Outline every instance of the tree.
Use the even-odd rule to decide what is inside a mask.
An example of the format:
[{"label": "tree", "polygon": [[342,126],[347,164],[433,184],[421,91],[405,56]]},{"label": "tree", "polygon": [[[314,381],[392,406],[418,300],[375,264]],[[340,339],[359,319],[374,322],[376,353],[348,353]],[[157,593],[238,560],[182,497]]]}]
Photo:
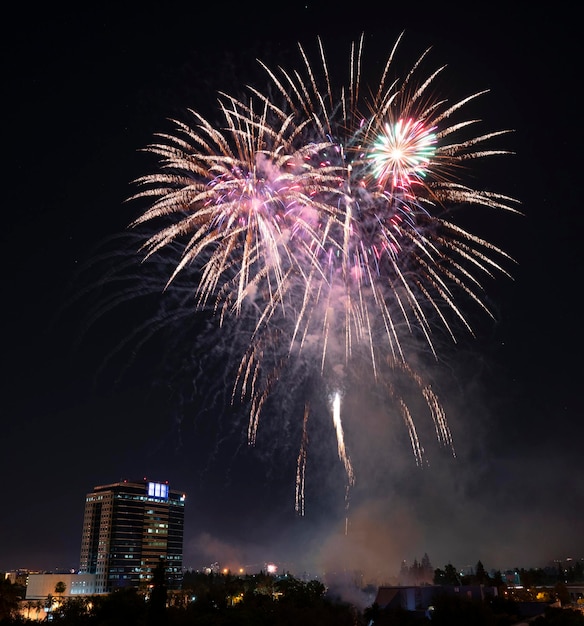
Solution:
[{"label": "tree", "polygon": [[44,606],[42,601],[40,600],[36,600],[34,608],[37,616],[37,620],[38,622],[40,612],[43,610]]},{"label": "tree", "polygon": [[48,617],[51,614],[54,602],[54,597],[52,594],[48,594],[44,602],[44,607]]},{"label": "tree", "polygon": [[476,565],[475,580],[477,584],[487,585],[490,581],[490,578],[483,565],[481,561],[479,560]]},{"label": "tree", "polygon": [[24,605],[27,612],[27,619],[30,619],[30,613],[36,606],[36,602],[29,600]]},{"label": "tree", "polygon": [[571,601],[570,594],[566,586],[563,582],[558,582],[554,587],[554,592],[555,596],[560,602],[562,606],[570,605]]},{"label": "tree", "polygon": [[129,587],[118,589],[107,595],[92,597],[92,608],[90,612],[93,619],[91,623],[104,624],[111,626],[141,626],[145,623],[146,615],[146,605],[143,596],[134,588]]},{"label": "tree", "polygon": [[8,578],[2,578],[0,581],[0,620],[9,619],[17,613],[19,598],[17,594],[17,586],[13,584]]},{"label": "tree", "polygon": [[59,603],[63,602],[62,601],[62,597],[65,592],[66,588],[66,584],[62,581],[58,581],[55,586],[55,593],[58,594],[59,598]]},{"label": "tree", "polygon": [[500,570],[494,571],[494,575],[492,580],[492,584],[498,588],[499,590],[506,587],[506,583],[503,579],[503,578],[502,574]]},{"label": "tree", "polygon": [[53,614],[53,621],[64,626],[79,626],[86,623],[89,623],[90,619],[89,618],[88,599],[81,597],[71,597],[65,599],[63,602]]},{"label": "tree", "polygon": [[166,614],[167,591],[165,567],[161,560],[153,571],[151,582],[151,587],[148,604],[148,619],[149,623],[157,626],[165,622]]},{"label": "tree", "polygon": [[461,585],[457,570],[451,563],[447,563],[444,570],[437,568],[434,572],[434,584],[441,585]]},{"label": "tree", "polygon": [[275,586],[276,591],[282,594],[280,602],[290,605],[306,607],[314,605],[323,599],[326,591],[325,587],[321,582],[314,580],[307,582],[303,582],[292,576],[288,576],[278,581]]},{"label": "tree", "polygon": [[422,574],[422,578],[423,582],[431,582],[433,579],[434,571],[427,553],[425,552],[421,562]]}]

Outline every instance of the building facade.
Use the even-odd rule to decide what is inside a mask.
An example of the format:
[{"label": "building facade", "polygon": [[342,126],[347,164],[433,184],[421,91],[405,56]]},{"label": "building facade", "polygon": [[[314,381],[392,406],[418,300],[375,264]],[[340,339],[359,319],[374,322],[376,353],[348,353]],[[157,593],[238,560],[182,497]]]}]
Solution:
[{"label": "building facade", "polygon": [[[26,600],[42,600],[46,601],[49,595],[54,597],[57,600],[61,598],[69,598],[73,596],[84,595],[96,595],[95,580],[95,575],[89,574],[76,574],[72,573],[62,574],[57,574],[53,573],[45,574],[38,573],[28,575],[26,590]],[[58,583],[62,584],[61,591],[58,591]]]},{"label": "building facade", "polygon": [[86,497],[82,538],[80,565],[80,574],[95,574],[95,593],[109,593],[119,588],[128,587],[143,589],[148,586],[155,568],[162,562],[165,568],[168,589],[179,589],[182,581],[182,565],[185,494],[171,489],[166,482],[142,481],[127,481],[95,487]]}]

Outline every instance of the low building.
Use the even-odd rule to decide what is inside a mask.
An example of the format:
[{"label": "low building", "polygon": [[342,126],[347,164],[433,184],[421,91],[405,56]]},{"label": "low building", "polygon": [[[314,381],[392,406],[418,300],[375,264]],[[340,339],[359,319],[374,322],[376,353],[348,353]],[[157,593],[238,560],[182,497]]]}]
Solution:
[{"label": "low building", "polygon": [[[95,574],[58,574],[50,573],[48,574],[29,574],[26,590],[26,600],[46,600],[49,595],[56,598],[60,597],[65,598],[82,595],[96,595],[96,578]],[[58,588],[64,586],[62,591],[57,591]]]},{"label": "low building", "polygon": [[458,586],[440,585],[424,585],[420,586],[384,586],[379,588],[374,602],[382,609],[391,608],[400,608],[410,611],[425,611],[432,605],[434,600],[438,595],[447,594],[457,595],[472,600],[484,600],[488,597],[496,597],[498,593],[497,587],[478,585],[462,585]]}]

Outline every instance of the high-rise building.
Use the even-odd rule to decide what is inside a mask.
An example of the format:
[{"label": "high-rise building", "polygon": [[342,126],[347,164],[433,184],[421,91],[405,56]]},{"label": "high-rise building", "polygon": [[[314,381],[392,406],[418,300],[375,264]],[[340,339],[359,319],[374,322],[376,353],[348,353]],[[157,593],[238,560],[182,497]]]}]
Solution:
[{"label": "high-rise building", "polygon": [[154,569],[162,562],[165,568],[168,589],[179,589],[182,581],[182,564],[185,496],[182,492],[171,490],[167,483],[145,480],[139,481],[125,481],[96,487],[86,497],[80,561],[80,574],[96,574],[95,593],[109,593],[120,587],[145,588],[151,579]]}]

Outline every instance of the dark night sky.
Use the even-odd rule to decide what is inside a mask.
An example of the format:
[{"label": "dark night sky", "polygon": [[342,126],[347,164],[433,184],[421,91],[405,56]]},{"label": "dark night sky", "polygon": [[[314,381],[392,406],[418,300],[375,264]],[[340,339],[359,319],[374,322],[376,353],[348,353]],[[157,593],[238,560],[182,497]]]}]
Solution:
[{"label": "dark night sky", "polygon": [[[165,480],[188,494],[184,565],[197,568],[215,561],[261,567],[265,560],[315,572],[345,567],[387,580],[405,559],[410,562],[427,552],[435,567],[484,563],[487,568],[545,565],[553,559],[584,558],[584,501],[580,287],[584,270],[578,249],[582,223],[576,131],[579,127],[577,16],[569,3],[509,10],[509,3],[475,3],[467,10],[438,3],[377,9],[320,9],[318,3],[293,1],[279,5],[217,4],[206,13],[173,5],[122,13],[97,8],[77,14],[52,8],[39,13],[20,8],[4,42],[4,123],[2,367],[0,469],[4,484],[0,520],[0,569],[78,567],[84,496],[95,485],[142,476]],[[382,64],[401,29],[406,31],[405,50],[432,47],[436,64],[448,63],[447,79],[466,93],[488,88],[480,114],[492,128],[515,128],[507,143],[517,155],[505,158],[503,168],[485,171],[496,191],[521,199],[524,216],[481,214],[483,232],[517,260],[512,281],[501,277],[486,288],[497,319],[479,321],[475,338],[447,348],[439,380],[458,452],[456,463],[439,457],[430,470],[418,470],[408,449],[398,449],[400,422],[380,426],[374,414],[362,418],[353,450],[364,457],[350,510],[351,534],[343,537],[342,491],[323,481],[311,489],[305,518],[295,519],[293,508],[294,466],[273,458],[266,464],[270,428],[255,450],[215,448],[212,411],[183,415],[161,389],[157,354],[162,342],[149,346],[118,385],[112,385],[118,372],[108,368],[95,386],[94,375],[127,321],[110,314],[109,321],[77,346],[84,316],[83,304],[67,310],[62,305],[81,287],[75,276],[101,240],[126,228],[136,209],[125,203],[133,177],[145,173],[149,162],[140,151],[169,118],[189,107],[211,112],[216,91],[243,88],[242,76],[255,76],[255,56],[267,60],[294,57],[297,40],[310,47],[322,35],[331,63],[347,63],[349,43],[366,32],[365,58]],[[308,459],[316,476],[326,456]],[[137,308],[133,325],[143,321]]]}]

